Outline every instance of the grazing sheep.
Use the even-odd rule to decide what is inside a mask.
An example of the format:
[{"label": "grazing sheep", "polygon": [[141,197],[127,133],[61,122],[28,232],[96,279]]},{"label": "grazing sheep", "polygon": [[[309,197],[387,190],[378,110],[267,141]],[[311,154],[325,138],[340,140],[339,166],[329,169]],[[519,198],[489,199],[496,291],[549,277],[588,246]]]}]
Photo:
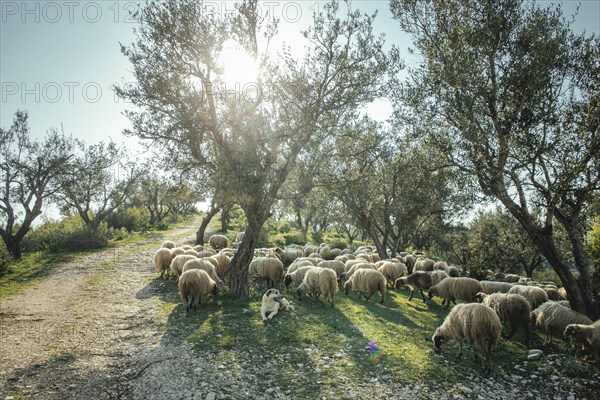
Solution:
[{"label": "grazing sheep", "polygon": [[311,269],[318,268],[312,265],[303,266],[298,268],[293,271],[286,274],[284,278],[284,285],[286,286],[286,290],[292,284],[297,287],[301,284],[307,271]]},{"label": "grazing sheep", "polygon": [[513,274],[506,274],[504,277],[504,281],[510,283],[515,283],[519,282],[521,277],[519,275]]},{"label": "grazing sheep", "polygon": [[231,261],[231,258],[222,252],[219,253],[208,258],[210,262],[211,261],[217,262],[215,266],[217,274],[223,279],[227,274],[229,265]]},{"label": "grazing sheep", "polygon": [[428,294],[430,299],[436,296],[443,298],[442,305],[449,306],[452,301],[455,305],[457,300],[468,302],[472,302],[477,293],[484,291],[480,282],[472,278],[462,277],[455,278],[449,277],[439,282],[438,284],[431,287]]},{"label": "grazing sheep", "polygon": [[524,344],[528,346],[531,328],[530,321],[531,306],[528,301],[522,296],[517,294],[497,293],[488,294],[481,292],[476,295],[478,300],[495,311],[499,317],[503,325],[509,329],[506,339],[510,339],[515,332],[517,327],[521,327],[524,331],[525,335],[524,340]]},{"label": "grazing sheep", "polygon": [[307,259],[297,259],[291,264],[287,270],[288,273],[294,272],[296,270],[301,267],[306,266],[315,266],[315,264],[311,261]]},{"label": "grazing sheep", "polygon": [[376,269],[383,274],[386,280],[390,287],[393,287],[397,279],[407,275],[407,270],[406,265],[398,262],[393,262],[385,261]]},{"label": "grazing sheep", "polygon": [[205,250],[204,246],[200,244],[193,246],[192,249],[198,252],[200,252],[204,250]]},{"label": "grazing sheep", "polygon": [[542,289],[534,286],[514,285],[507,293],[514,294],[519,294],[526,298],[530,303],[532,310],[534,310],[543,303],[548,301],[548,296],[546,292]]},{"label": "grazing sheep", "polygon": [[362,258],[354,258],[356,259],[351,259],[345,262],[345,266],[347,272],[348,271],[353,267],[351,266],[358,264],[363,263],[366,261]]},{"label": "grazing sheep", "polygon": [[304,256],[307,257],[311,254],[312,254],[318,251],[318,250],[314,245],[307,243],[304,247]]},{"label": "grazing sheep", "polygon": [[325,260],[327,261],[322,261],[316,265],[319,267],[332,269],[336,273],[336,277],[343,273],[346,272],[345,265],[341,261],[333,260]]},{"label": "grazing sheep", "polygon": [[171,253],[173,258],[177,256],[178,255],[182,255],[187,251],[180,247],[176,247],[176,248],[171,249]]},{"label": "grazing sheep", "polygon": [[422,258],[417,260],[414,266],[413,271],[433,271],[433,266],[434,268],[435,261],[430,259],[424,258]]},{"label": "grazing sheep", "polygon": [[291,248],[287,247],[281,254],[281,260],[283,263],[285,268],[289,267],[295,260],[301,257],[303,257],[303,250],[301,249],[295,248]]},{"label": "grazing sheep", "polygon": [[178,283],[178,287],[181,298],[186,305],[186,312],[189,312],[189,308],[197,309],[196,304],[196,300],[199,306],[202,297],[210,295],[214,298],[218,292],[218,287],[215,281],[212,280],[206,271],[197,269],[192,269],[183,273],[180,278]]},{"label": "grazing sheep", "polygon": [[319,252],[319,256],[325,260],[331,260],[335,257],[332,254],[331,248],[327,245],[323,243],[320,245]]},{"label": "grazing sheep", "polygon": [[500,319],[494,310],[482,304],[473,303],[471,304],[461,304],[457,305],[453,308],[445,319],[442,325],[436,329],[432,338],[434,345],[435,352],[440,354],[442,345],[450,340],[454,340],[458,342],[459,348],[458,358],[462,357],[462,344],[465,339],[469,341],[473,348],[475,361],[479,363],[479,359],[476,348],[483,352],[485,357],[483,367],[483,374],[487,376],[490,372],[490,359],[492,350],[497,346],[499,340],[502,327]]},{"label": "grazing sheep", "polygon": [[571,338],[588,347],[589,347],[596,361],[600,361],[600,320],[599,320],[590,325],[586,324],[569,324],[565,329],[563,335],[566,338]]},{"label": "grazing sheep", "polygon": [[447,273],[449,267],[447,263],[444,261],[436,261],[433,266],[433,270],[441,270]]},{"label": "grazing sheep", "polygon": [[166,276],[169,270],[170,265],[172,260],[172,256],[171,251],[167,248],[164,247],[157,250],[153,258],[154,264],[157,269],[160,273],[160,276],[166,279]]},{"label": "grazing sheep", "polygon": [[346,261],[350,260],[349,256],[347,255],[338,255],[340,256],[336,256],[335,260],[340,261],[345,264]]},{"label": "grazing sheep", "polygon": [[211,249],[206,249],[199,252],[198,253],[197,257],[200,258],[205,258],[210,257],[216,254],[216,252]]},{"label": "grazing sheep", "polygon": [[362,261],[364,262],[352,265],[352,267],[340,276],[341,279],[346,280],[350,278],[355,272],[361,269],[369,269],[376,270],[375,265],[371,263]]},{"label": "grazing sheep", "polygon": [[187,261],[196,259],[197,258],[191,255],[185,255],[181,254],[183,255],[178,255],[174,257],[170,265],[170,269],[177,280],[178,280],[183,271],[183,267],[184,265]]},{"label": "grazing sheep", "polygon": [[191,245],[181,245],[183,246],[179,246],[185,251],[187,250],[191,250],[193,249]]},{"label": "grazing sheep", "polygon": [[197,250],[189,249],[191,250],[187,250],[183,253],[186,255],[194,255],[192,256],[197,257],[199,256],[199,252],[195,251]]},{"label": "grazing sheep", "polygon": [[432,270],[434,271],[430,271],[426,272],[431,276],[431,286],[435,285],[444,279],[448,277],[447,273],[445,271],[441,270]]},{"label": "grazing sheep", "polygon": [[427,272],[421,271],[416,271],[406,277],[399,278],[395,283],[396,290],[402,286],[407,286],[411,291],[408,301],[412,299],[414,291],[418,288],[420,292],[424,303],[426,302],[426,298],[423,293],[423,290],[428,290],[431,286],[431,276]]},{"label": "grazing sheep", "polygon": [[161,248],[172,249],[173,249],[177,246],[176,245],[173,241],[167,240],[162,243]]},{"label": "grazing sheep", "polygon": [[380,304],[384,303],[386,288],[386,279],[382,273],[373,269],[357,269],[344,285],[346,296],[350,290],[355,290],[367,300],[376,292],[379,292],[381,299]]},{"label": "grazing sheep", "polygon": [[513,283],[493,281],[483,280],[485,281],[480,281],[484,289],[484,292],[488,294],[497,293],[508,293],[509,291],[514,285]]},{"label": "grazing sheep", "polygon": [[296,291],[299,300],[301,300],[303,295],[306,293],[310,293],[313,300],[318,300],[319,296],[322,295],[325,302],[330,301],[333,308],[334,306],[334,296],[338,289],[337,280],[337,275],[332,269],[315,267],[306,271],[303,281],[298,287]]},{"label": "grazing sheep", "polygon": [[265,279],[268,288],[278,287],[283,277],[283,263],[278,258],[270,257],[260,257],[253,259],[249,266],[248,276],[252,278],[260,278]]},{"label": "grazing sheep", "polygon": [[567,326],[571,324],[576,324],[591,325],[593,322],[586,316],[552,301],[549,301],[542,304],[530,313],[531,323],[532,327],[545,329],[545,343],[548,344],[552,342],[552,338],[554,334],[559,335],[563,334]]},{"label": "grazing sheep", "polygon": [[407,267],[409,274],[413,272],[415,263],[416,263],[416,258],[415,256],[411,254],[408,254],[404,256],[405,260],[405,263]]},{"label": "grazing sheep", "polygon": [[206,259],[200,259],[196,258],[191,260],[186,261],[182,268],[182,274],[188,270],[193,269],[200,269],[206,271],[209,275],[213,281],[214,281],[221,287],[224,285],[222,280],[218,277],[215,266]]},{"label": "grazing sheep", "polygon": [[211,235],[209,239],[209,244],[213,249],[218,250],[222,249],[227,247],[228,241],[227,237],[223,235]]},{"label": "grazing sheep", "polygon": [[557,287],[553,284],[545,284],[547,285],[542,285],[541,288],[547,293],[549,301],[550,300],[556,301],[561,300],[559,292]]},{"label": "grazing sheep", "polygon": [[562,287],[558,289],[559,295],[562,301],[563,300],[568,300],[568,298],[566,290],[564,287]]},{"label": "grazing sheep", "polygon": [[449,277],[459,277],[461,276],[461,272],[460,271],[457,267],[453,266],[449,266],[448,269],[447,273]]}]

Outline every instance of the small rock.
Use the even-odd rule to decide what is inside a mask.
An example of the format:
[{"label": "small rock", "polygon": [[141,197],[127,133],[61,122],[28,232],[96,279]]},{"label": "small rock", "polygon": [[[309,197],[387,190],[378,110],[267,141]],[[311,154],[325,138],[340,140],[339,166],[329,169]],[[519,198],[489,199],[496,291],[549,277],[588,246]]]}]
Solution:
[{"label": "small rock", "polygon": [[531,361],[535,361],[541,359],[542,357],[542,353],[535,353],[533,354],[529,354],[527,357],[527,359]]},{"label": "small rock", "polygon": [[217,394],[214,392],[209,392],[206,397],[205,400],[216,400],[216,398]]},{"label": "small rock", "polygon": [[575,400],[575,396],[571,394],[572,395],[570,395],[565,399],[568,400]]}]

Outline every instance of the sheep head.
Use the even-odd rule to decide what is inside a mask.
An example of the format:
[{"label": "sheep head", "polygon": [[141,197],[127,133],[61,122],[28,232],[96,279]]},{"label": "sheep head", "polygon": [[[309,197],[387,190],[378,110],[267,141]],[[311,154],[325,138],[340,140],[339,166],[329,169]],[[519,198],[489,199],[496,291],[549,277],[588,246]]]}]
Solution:
[{"label": "sheep head", "polygon": [[289,274],[284,277],[284,282],[286,289],[289,288],[289,284],[290,285],[292,281],[292,278]]},{"label": "sheep head", "polygon": [[406,282],[406,277],[402,277],[397,279],[396,280],[394,284],[394,288],[396,289],[400,289],[399,288],[404,286]]},{"label": "sheep head", "polygon": [[434,351],[437,353],[441,353],[441,346],[449,341],[449,337],[441,333],[439,328],[437,328],[432,338],[432,339],[434,346]]}]

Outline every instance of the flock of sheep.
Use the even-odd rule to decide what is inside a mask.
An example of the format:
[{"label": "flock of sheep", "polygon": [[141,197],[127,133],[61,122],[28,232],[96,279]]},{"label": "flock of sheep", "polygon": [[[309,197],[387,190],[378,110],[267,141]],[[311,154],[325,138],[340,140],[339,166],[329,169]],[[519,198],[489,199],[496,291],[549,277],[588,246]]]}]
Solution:
[{"label": "flock of sheep", "polygon": [[[424,302],[437,296],[447,308],[458,300],[464,302],[453,307],[441,326],[437,328],[432,338],[435,351],[439,352],[446,341],[453,340],[459,344],[459,356],[462,355],[462,344],[465,340],[471,344],[477,362],[479,350],[484,355],[483,374],[490,373],[490,357],[499,340],[503,326],[508,332],[505,338],[510,339],[517,329],[523,329],[524,344],[528,346],[532,328],[544,330],[546,342],[551,343],[553,335],[562,336],[586,348],[600,361],[600,320],[594,322],[584,315],[570,309],[565,290],[552,283],[536,283],[516,275],[497,274],[483,281],[461,276],[459,270],[443,261],[435,261],[418,254],[401,253],[396,257],[381,261],[371,246],[363,246],[354,251],[331,248],[325,244],[317,245],[290,245],[285,249],[257,249],[247,272],[251,280],[263,280],[268,288],[279,288],[282,282],[288,288],[294,286],[298,300],[308,296],[315,302],[322,298],[334,308],[334,296],[338,290],[355,291],[368,300],[377,292],[383,305],[387,288],[410,288],[409,302],[418,289]],[[236,250],[227,247],[228,241],[224,235],[212,235],[209,240],[210,250],[200,246],[177,246],[171,241],[164,242],[154,255],[154,263],[163,278],[172,275],[177,279],[181,298],[186,305],[187,312],[204,298],[215,296],[227,278],[229,264]]]}]

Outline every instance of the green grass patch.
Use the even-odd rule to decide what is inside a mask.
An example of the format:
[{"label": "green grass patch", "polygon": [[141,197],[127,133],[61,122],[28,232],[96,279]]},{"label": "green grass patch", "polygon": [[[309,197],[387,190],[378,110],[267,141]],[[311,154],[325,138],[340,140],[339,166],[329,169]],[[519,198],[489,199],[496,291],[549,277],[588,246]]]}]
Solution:
[{"label": "green grass patch", "polygon": [[[457,360],[458,346],[452,342],[445,346],[441,355],[434,354],[431,338],[436,327],[440,325],[448,312],[437,300],[424,303],[418,298],[408,302],[408,291],[388,291],[384,305],[379,305],[375,295],[369,302],[362,299],[355,293],[335,295],[335,308],[319,303],[313,304],[310,299],[296,300],[293,291],[282,291],[295,307],[295,311],[280,313],[265,326],[260,317],[261,292],[252,291],[249,300],[236,299],[226,294],[219,294],[216,300],[203,301],[197,310],[186,314],[184,305],[178,296],[176,282],[157,279],[150,283],[160,299],[160,308],[155,322],[162,334],[159,340],[170,344],[189,343],[201,353],[220,354],[231,359],[226,361],[232,374],[243,373],[244,363],[278,362],[278,373],[256,384],[265,390],[276,385],[285,393],[290,391],[299,398],[319,398],[323,387],[327,387],[329,392],[344,397],[344,381],[350,377],[358,382],[391,381],[405,385],[418,385],[453,392],[460,385],[468,384],[473,377],[485,380],[481,375],[482,365],[474,361],[472,349],[465,343],[463,359]],[[498,379],[522,374],[544,376],[539,363],[526,362],[528,349],[521,344],[522,336],[518,333],[512,341],[502,340],[492,355],[493,376]],[[593,369],[576,361],[566,366],[575,374],[599,374]]]},{"label": "green grass patch", "polygon": [[89,253],[77,252],[67,252],[61,253],[42,251],[29,254],[25,254],[21,259],[8,265],[4,270],[0,272],[0,298],[8,296],[19,292],[28,287],[35,285],[52,272],[57,265],[83,257]]}]

